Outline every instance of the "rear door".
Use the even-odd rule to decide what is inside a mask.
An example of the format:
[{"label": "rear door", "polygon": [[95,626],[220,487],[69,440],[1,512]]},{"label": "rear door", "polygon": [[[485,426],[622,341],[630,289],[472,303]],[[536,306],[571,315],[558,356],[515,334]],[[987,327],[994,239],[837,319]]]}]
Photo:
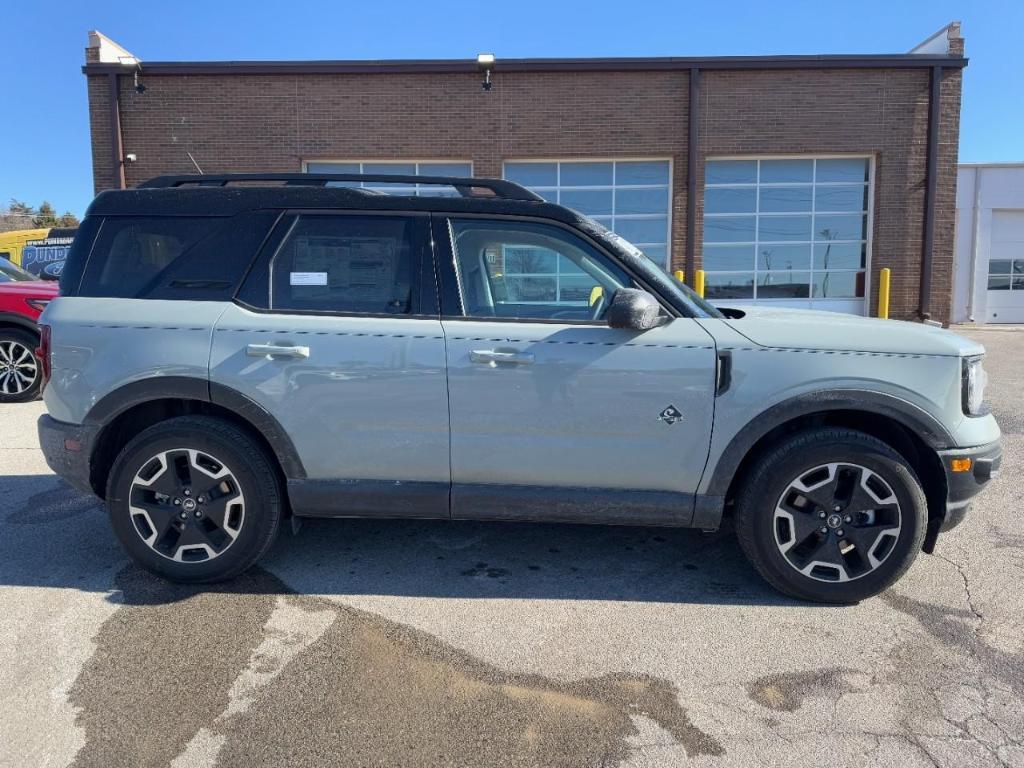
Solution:
[{"label": "rear door", "polygon": [[402,514],[406,516],[447,517],[450,474],[444,343],[439,319],[427,215],[361,212],[294,212],[283,217],[247,278],[236,301],[224,312],[213,334],[210,374],[216,398],[219,385],[247,396],[276,418],[294,445],[308,477],[288,481],[295,510],[309,514]]},{"label": "rear door", "polygon": [[706,460],[712,424],[716,363],[714,340],[694,319],[677,317],[661,327],[643,333],[610,328],[603,315],[616,288],[636,286],[635,281],[607,254],[574,231],[544,221],[466,216],[435,221],[435,238],[442,281],[450,395],[453,516],[689,524],[692,517],[693,499]]}]

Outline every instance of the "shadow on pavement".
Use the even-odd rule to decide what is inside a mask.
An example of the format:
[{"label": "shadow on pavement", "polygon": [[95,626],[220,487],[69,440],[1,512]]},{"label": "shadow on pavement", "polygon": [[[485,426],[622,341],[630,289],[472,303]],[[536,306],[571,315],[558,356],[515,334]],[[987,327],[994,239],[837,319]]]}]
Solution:
[{"label": "shadow on pavement", "polygon": [[634,717],[643,716],[664,729],[688,757],[725,754],[719,740],[692,722],[673,683],[650,675],[619,672],[567,681],[509,671],[479,659],[428,634],[380,616],[314,596],[297,595],[275,576],[258,566],[217,591],[171,584],[127,565],[115,576],[122,606],[105,621],[94,639],[96,648],[68,692],[85,739],[73,766],[176,765],[252,768],[260,766],[383,765],[615,766],[628,756],[639,733]]},{"label": "shadow on pavement", "polygon": [[[380,595],[430,597],[560,599],[759,605],[795,604],[771,590],[747,563],[729,529],[710,535],[683,529],[523,523],[334,519],[305,521],[296,536],[287,524],[263,565],[300,593],[319,595]],[[0,526],[0,584],[107,591],[115,588],[114,577],[127,561],[109,528],[102,504],[51,476],[0,476]],[[175,601],[175,589],[152,591],[154,602]],[[203,589],[236,591],[236,587],[211,585]]]}]

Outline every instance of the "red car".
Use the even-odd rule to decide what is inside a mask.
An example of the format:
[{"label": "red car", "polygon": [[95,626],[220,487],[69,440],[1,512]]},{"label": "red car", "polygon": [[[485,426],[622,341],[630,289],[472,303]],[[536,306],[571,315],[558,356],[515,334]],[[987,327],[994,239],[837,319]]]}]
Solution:
[{"label": "red car", "polygon": [[59,288],[56,282],[42,281],[5,259],[0,258],[0,403],[23,402],[37,398],[42,384],[42,370],[34,352],[39,343],[39,332],[36,321],[48,302],[57,296]]}]

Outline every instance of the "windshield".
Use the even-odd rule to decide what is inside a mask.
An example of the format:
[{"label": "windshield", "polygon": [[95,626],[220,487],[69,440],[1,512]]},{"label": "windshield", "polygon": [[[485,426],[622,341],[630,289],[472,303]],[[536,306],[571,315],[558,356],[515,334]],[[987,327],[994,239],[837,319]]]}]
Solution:
[{"label": "windshield", "polygon": [[0,258],[0,283],[27,281],[35,281],[37,278],[14,264],[5,258]]},{"label": "windshield", "polygon": [[607,229],[597,222],[588,218],[588,223],[605,232],[607,237],[622,249],[634,256],[641,256],[652,266],[668,277],[661,285],[682,295],[689,304],[696,305],[706,316],[720,319],[724,317],[716,307],[708,302],[688,286],[678,280],[661,264],[651,259],[640,249],[621,236]]}]

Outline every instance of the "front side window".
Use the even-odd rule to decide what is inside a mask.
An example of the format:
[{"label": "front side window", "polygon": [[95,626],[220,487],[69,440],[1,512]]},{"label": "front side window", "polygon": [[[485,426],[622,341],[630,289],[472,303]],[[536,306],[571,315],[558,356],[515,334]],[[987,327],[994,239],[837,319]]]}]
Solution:
[{"label": "front side window", "polygon": [[487,317],[601,322],[611,296],[619,288],[631,285],[628,276],[601,253],[580,238],[555,226],[531,222],[470,219],[453,219],[450,223],[456,270],[465,314],[471,317]]},{"label": "front side window", "polygon": [[869,162],[867,158],[708,160],[705,171],[703,263],[706,276],[706,294],[708,299],[801,299],[816,300],[864,298],[869,235],[868,230]]},{"label": "front side window", "polygon": [[558,203],[590,217],[635,245],[659,266],[667,268],[669,263],[669,219],[671,195],[669,160],[608,160],[604,161],[508,161],[504,167],[505,178],[525,186],[551,202]]},{"label": "front side window", "polygon": [[299,217],[271,262],[270,308],[274,310],[371,314],[407,315],[413,312],[413,222],[411,218],[392,216],[313,216]]}]

